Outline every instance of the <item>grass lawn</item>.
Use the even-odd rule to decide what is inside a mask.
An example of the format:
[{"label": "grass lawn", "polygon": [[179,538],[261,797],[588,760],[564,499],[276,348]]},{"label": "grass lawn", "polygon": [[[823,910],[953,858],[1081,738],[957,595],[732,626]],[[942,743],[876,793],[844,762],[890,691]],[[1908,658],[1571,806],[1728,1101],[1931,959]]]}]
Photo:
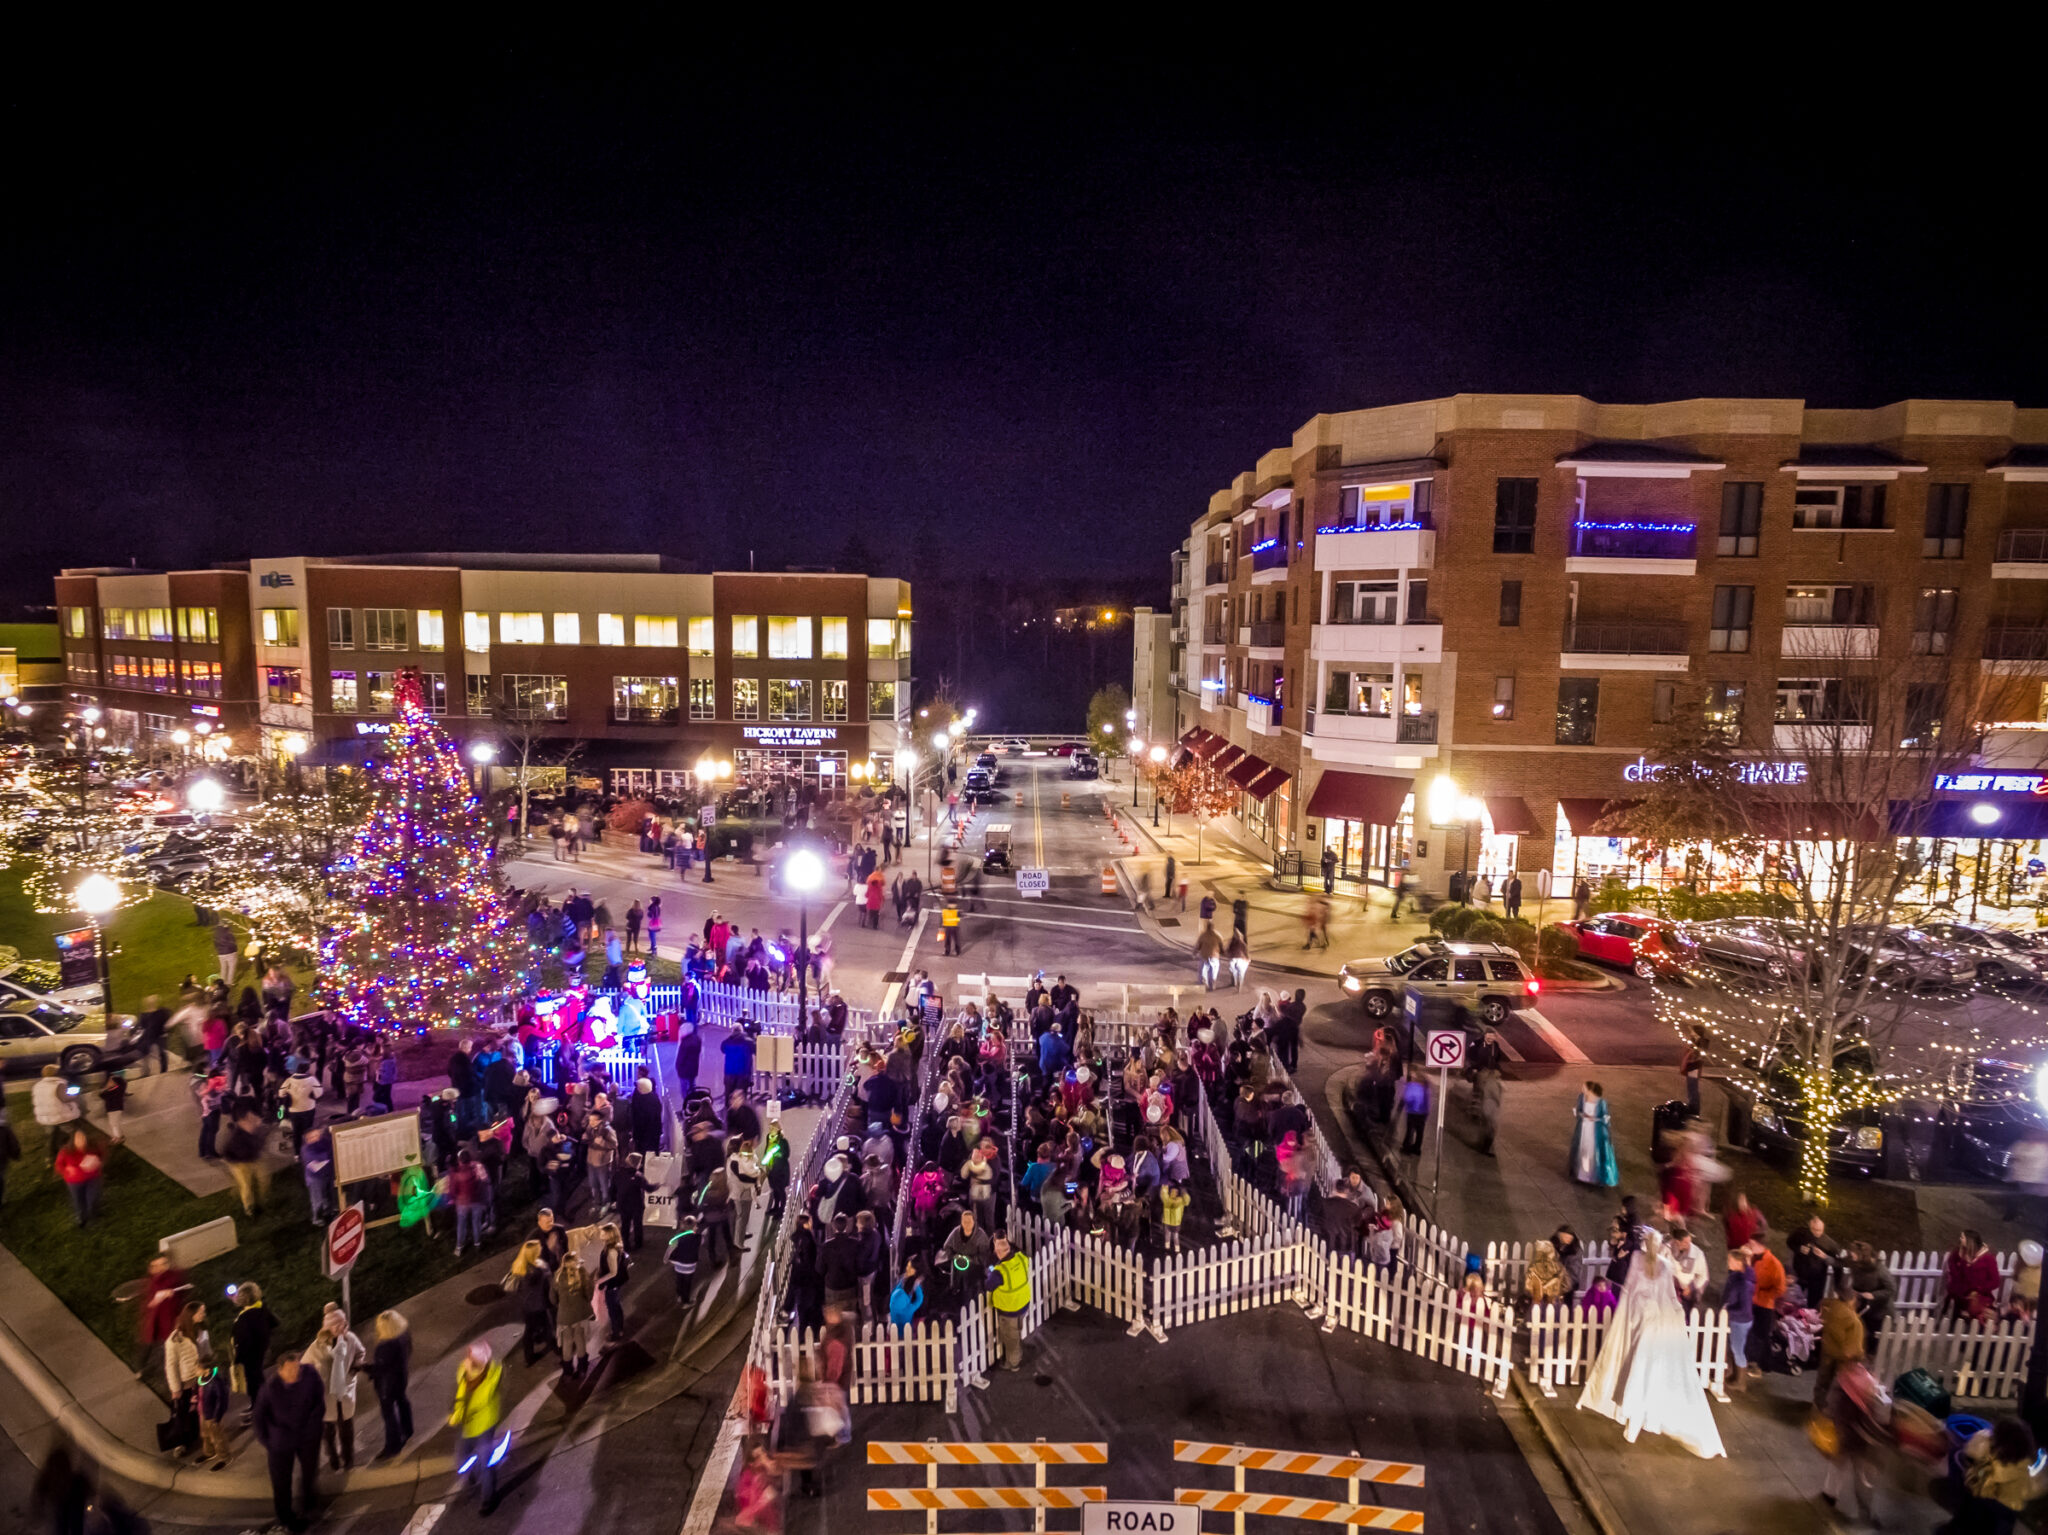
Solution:
[{"label": "grass lawn", "polygon": [[[210,929],[195,924],[193,902],[175,893],[158,892],[146,900],[121,909],[108,919],[107,927],[113,950],[109,964],[115,1012],[139,1012],[144,998],[155,993],[171,1006],[187,973],[204,980],[217,970]],[[24,892],[20,866],[0,867],[0,944],[12,946],[27,960],[55,960],[54,934],[77,924],[78,919],[65,914],[39,914]],[[292,972],[303,993],[311,977],[294,967]]]},{"label": "grass lawn", "polygon": [[[122,1358],[131,1358],[135,1340],[134,1308],[112,1301],[115,1286],[141,1277],[160,1237],[230,1214],[236,1221],[241,1247],[192,1271],[192,1298],[206,1301],[216,1346],[225,1338],[232,1309],[223,1292],[229,1283],[256,1280],[279,1324],[278,1347],[304,1346],[315,1331],[324,1304],[340,1299],[339,1285],[324,1277],[320,1263],[320,1231],[310,1223],[310,1206],[303,1184],[289,1167],[273,1179],[267,1206],[254,1221],[243,1217],[233,1191],[198,1197],[124,1147],[103,1148],[108,1160],[99,1217],[82,1232],[73,1225],[68,1194],[49,1169],[44,1137],[23,1095],[11,1095],[6,1108],[23,1146],[23,1159],[11,1167],[0,1217],[0,1241]],[[379,1310],[393,1307],[470,1265],[473,1255],[456,1260],[444,1217],[437,1236],[395,1225],[373,1228],[352,1276],[352,1305],[359,1332]],[[507,1254],[531,1222],[523,1176],[511,1173],[509,1195],[501,1201],[500,1232],[485,1245]],[[160,1372],[148,1384],[162,1392]]]}]

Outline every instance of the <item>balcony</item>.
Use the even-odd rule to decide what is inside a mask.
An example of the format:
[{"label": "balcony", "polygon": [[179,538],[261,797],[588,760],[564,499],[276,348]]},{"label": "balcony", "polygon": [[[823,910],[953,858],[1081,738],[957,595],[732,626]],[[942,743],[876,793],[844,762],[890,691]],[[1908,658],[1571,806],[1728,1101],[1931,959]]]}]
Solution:
[{"label": "balcony", "polygon": [[1880,630],[1873,625],[1825,624],[1788,624],[1781,631],[1780,654],[1786,658],[1863,659],[1874,658],[1878,653]]},{"label": "balcony", "polygon": [[1870,747],[1872,727],[1865,723],[1809,720],[1801,722],[1778,723],[1773,725],[1773,746],[1776,751],[1812,756],[1834,753],[1866,753]]},{"label": "balcony", "polygon": [[1565,625],[1560,664],[1568,669],[1676,671],[1689,670],[1688,637],[1684,624],[1668,622],[1616,621],[1582,621]]},{"label": "balcony", "polygon": [[1429,569],[1433,566],[1435,534],[1427,519],[1421,521],[1351,527],[1324,527],[1316,529],[1314,563],[1315,570]]},{"label": "balcony", "polygon": [[1265,735],[1272,734],[1279,728],[1281,708],[1278,702],[1248,692],[1241,695],[1247,729],[1255,733]]},{"label": "balcony", "polygon": [[1247,644],[1254,649],[1278,649],[1285,646],[1285,624],[1279,621],[1263,621],[1248,625]]},{"label": "balcony", "polygon": [[1569,573],[1599,573],[1690,576],[1696,571],[1695,524],[1646,521],[1575,522],[1566,568]]},{"label": "balcony", "polygon": [[1204,585],[1210,587],[1224,586],[1228,579],[1225,565],[1221,563],[1213,563],[1206,566],[1204,574]]},{"label": "balcony", "polygon": [[1252,567],[1252,585],[1270,584],[1284,579],[1288,567],[1290,550],[1286,541],[1274,536],[1254,546],[1250,552]]},{"label": "balcony", "polygon": [[1995,623],[1986,629],[1983,641],[1983,670],[1988,673],[2007,675],[2048,675],[2048,627]]},{"label": "balcony", "polygon": [[1991,574],[1994,579],[2048,579],[2048,529],[2005,529],[1999,535]]},{"label": "balcony", "polygon": [[1410,624],[1368,623],[1318,624],[1311,629],[1311,659],[1337,662],[1402,660],[1413,663],[1441,662],[1443,653],[1441,624],[1435,622]]},{"label": "balcony", "polygon": [[1405,744],[1435,744],[1437,740],[1437,713],[1433,710],[1404,713],[1397,718],[1396,740]]},{"label": "balcony", "polygon": [[1177,644],[1186,644],[1188,637],[1188,627],[1184,624],[1175,624],[1170,627],[1169,632],[1170,643]]},{"label": "balcony", "polygon": [[1983,726],[1975,756],[1978,764],[1987,770],[2039,773],[2048,770],[2048,723],[2015,721],[1991,723]]},{"label": "balcony", "polygon": [[1203,631],[1201,642],[1205,645],[1221,647],[1231,643],[1231,631],[1227,625],[1211,625]]}]

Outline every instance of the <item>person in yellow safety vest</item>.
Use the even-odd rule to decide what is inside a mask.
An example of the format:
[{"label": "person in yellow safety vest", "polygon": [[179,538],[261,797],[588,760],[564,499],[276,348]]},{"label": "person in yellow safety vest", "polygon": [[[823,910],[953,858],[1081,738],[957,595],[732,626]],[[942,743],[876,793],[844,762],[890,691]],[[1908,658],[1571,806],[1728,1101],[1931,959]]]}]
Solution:
[{"label": "person in yellow safety vest", "polygon": [[949,896],[944,903],[941,914],[942,938],[942,955],[958,955],[960,951],[960,925],[961,915],[956,903]]},{"label": "person in yellow safety vest", "polygon": [[494,1359],[490,1343],[480,1340],[472,1344],[457,1374],[454,1402],[449,1422],[458,1432],[454,1463],[466,1482],[474,1473],[483,1497],[481,1514],[489,1516],[497,1505],[496,1467],[503,1447],[491,1439],[502,1417],[501,1395],[502,1365]]},{"label": "person in yellow safety vest", "polygon": [[1006,1236],[997,1235],[993,1245],[996,1261],[993,1269],[999,1283],[991,1296],[999,1356],[1005,1369],[1015,1371],[1021,1369],[1024,1357],[1021,1328],[1024,1313],[1031,1303],[1032,1295],[1028,1260],[1022,1252],[1014,1248]]}]

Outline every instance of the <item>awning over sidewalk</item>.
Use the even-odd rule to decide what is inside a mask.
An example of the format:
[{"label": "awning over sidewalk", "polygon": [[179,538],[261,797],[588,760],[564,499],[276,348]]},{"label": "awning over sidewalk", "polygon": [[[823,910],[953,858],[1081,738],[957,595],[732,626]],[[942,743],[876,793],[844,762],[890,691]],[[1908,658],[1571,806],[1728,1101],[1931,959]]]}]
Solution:
[{"label": "awning over sidewalk", "polygon": [[1266,773],[1246,787],[1246,792],[1257,799],[1263,801],[1289,780],[1291,776],[1285,771],[1273,766]]},{"label": "awning over sidewalk", "polygon": [[1355,820],[1375,825],[1390,826],[1398,823],[1403,805],[1413,786],[1413,778],[1331,770],[1324,772],[1318,781],[1306,809],[1308,814],[1331,819]]},{"label": "awning over sidewalk", "polygon": [[1208,760],[1231,745],[1227,739],[1197,726],[1184,736],[1182,743],[1200,759]]},{"label": "awning over sidewalk", "polygon": [[1252,783],[1272,770],[1272,765],[1256,755],[1245,753],[1227,770],[1227,777],[1240,788],[1249,789]]},{"label": "awning over sidewalk", "polygon": [[1207,758],[1208,767],[1228,775],[1230,770],[1245,754],[1241,749],[1225,741],[1221,750]]},{"label": "awning over sidewalk", "polygon": [[1559,799],[1558,803],[1572,833],[1579,836],[1605,835],[1594,828],[1607,815],[1632,807],[1637,801],[1632,800],[1576,797]]},{"label": "awning over sidewalk", "polygon": [[1533,835],[1539,830],[1536,820],[1523,799],[1517,796],[1483,796],[1495,835]]}]

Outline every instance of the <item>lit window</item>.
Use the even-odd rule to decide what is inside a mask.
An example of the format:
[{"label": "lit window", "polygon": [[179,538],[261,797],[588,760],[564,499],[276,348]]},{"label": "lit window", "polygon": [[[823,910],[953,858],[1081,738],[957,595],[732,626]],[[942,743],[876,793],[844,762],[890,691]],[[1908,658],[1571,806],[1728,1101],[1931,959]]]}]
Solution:
[{"label": "lit window", "polygon": [[448,692],[446,674],[442,672],[421,672],[420,677],[423,700],[430,714],[446,714],[448,705]]},{"label": "lit window", "polygon": [[218,643],[218,609],[213,607],[187,606],[176,610],[178,639],[190,643],[209,644]]},{"label": "lit window", "polygon": [[675,616],[657,615],[636,615],[634,622],[634,642],[636,646],[667,648],[674,648],[679,645],[678,620]]},{"label": "lit window", "polygon": [[464,644],[467,651],[475,653],[488,653],[491,647],[491,627],[489,613],[480,611],[464,611]]},{"label": "lit window", "polygon": [[715,653],[715,620],[709,616],[690,617],[687,625],[688,653],[692,656],[710,657]]},{"label": "lit window", "polygon": [[507,674],[504,678],[504,694],[507,711],[513,718],[523,720],[561,720],[567,718],[567,679],[559,675]]},{"label": "lit window", "polygon": [[689,681],[689,718],[694,721],[706,721],[715,719],[715,677],[692,677]]},{"label": "lit window", "polygon": [[808,721],[811,716],[811,685],[808,679],[771,679],[768,684],[768,719],[780,721]]},{"label": "lit window", "polygon": [[387,671],[373,671],[363,673],[364,692],[367,696],[368,712],[375,714],[392,714],[395,707],[395,673]]},{"label": "lit window", "polygon": [[305,703],[301,670],[297,668],[272,666],[265,669],[266,686],[265,701],[274,705],[301,706]]},{"label": "lit window", "polygon": [[443,612],[437,609],[428,610],[422,609],[415,613],[418,647],[423,652],[439,652],[445,649],[445,638]]},{"label": "lit window", "polygon": [[732,682],[733,697],[732,716],[733,720],[757,720],[759,716],[759,681],[752,678],[735,678]]},{"label": "lit window", "polygon": [[580,645],[580,614],[572,612],[557,612],[552,615],[552,626],[553,642],[557,645]]},{"label": "lit window", "polygon": [[678,678],[671,676],[622,676],[613,678],[613,712],[615,720],[642,723],[672,723],[678,718],[679,700]]},{"label": "lit window", "polygon": [[82,607],[70,607],[65,610],[67,631],[70,637],[77,638],[86,637],[88,630],[89,610]]},{"label": "lit window", "polygon": [[809,659],[811,655],[810,621],[808,617],[770,616],[767,621],[769,656],[774,659]]},{"label": "lit window", "polygon": [[848,720],[848,683],[843,679],[826,680],[821,683],[821,720],[842,722]]},{"label": "lit window", "polygon": [[467,713],[473,716],[488,716],[493,712],[493,702],[491,684],[492,679],[489,673],[469,673],[464,676]]},{"label": "lit window", "polygon": [[264,608],[260,614],[260,631],[262,644],[281,647],[295,647],[299,642],[299,614],[297,608]]},{"label": "lit window", "polygon": [[897,712],[897,684],[893,681],[869,682],[868,689],[868,715],[870,720],[894,720]]},{"label": "lit window", "polygon": [[622,646],[626,643],[624,615],[615,613],[599,613],[598,618],[598,644],[602,646]]},{"label": "lit window", "polygon": [[731,654],[735,657],[752,658],[758,656],[758,618],[754,615],[734,615],[731,620]]},{"label": "lit window", "polygon": [[896,631],[895,620],[884,618],[870,618],[867,623],[868,639],[868,654],[870,659],[888,659],[893,657]]},{"label": "lit window", "polygon": [[1496,720],[1505,721],[1514,719],[1515,681],[1514,676],[1500,676],[1495,679],[1492,717]]},{"label": "lit window", "polygon": [[499,616],[499,641],[505,644],[545,644],[545,632],[543,616],[540,612],[501,612]]},{"label": "lit window", "polygon": [[156,641],[170,641],[173,637],[172,611],[166,607],[153,607],[148,610],[148,637]]},{"label": "lit window", "polygon": [[352,671],[335,671],[330,674],[331,711],[335,713],[358,713],[357,675]]}]

